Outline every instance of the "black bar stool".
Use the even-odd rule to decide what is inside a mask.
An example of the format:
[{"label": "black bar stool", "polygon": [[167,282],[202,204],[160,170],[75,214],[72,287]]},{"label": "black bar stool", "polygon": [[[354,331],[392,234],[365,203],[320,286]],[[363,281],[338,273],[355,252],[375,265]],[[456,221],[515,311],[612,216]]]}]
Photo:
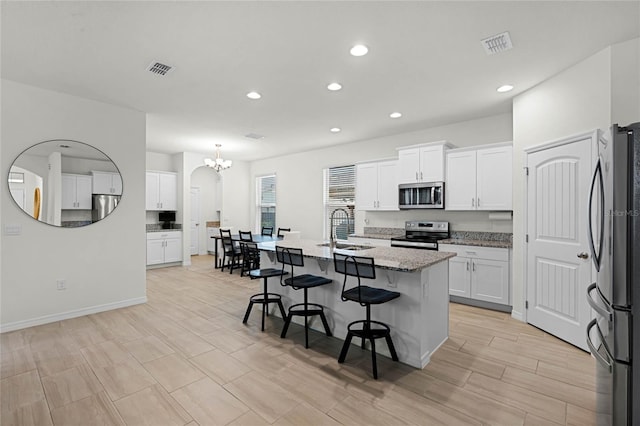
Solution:
[{"label": "black bar stool", "polygon": [[[261,330],[264,331],[265,315],[268,315],[268,303],[276,303],[284,320],[286,314],[279,294],[271,293],[267,292],[267,278],[285,275],[289,273],[280,269],[269,268],[263,269],[254,269],[249,271],[249,275],[252,279],[263,278],[263,293],[254,294],[251,298],[242,323],[246,324],[254,304],[262,304],[262,317]],[[242,242],[241,247],[243,252],[243,256],[254,259],[260,256],[256,243]]]},{"label": "black bar stool", "polygon": [[273,231],[273,227],[262,226],[261,235],[263,236],[267,236],[272,237]]},{"label": "black bar stool", "polygon": [[298,248],[291,248],[276,246],[276,250],[277,260],[283,264],[282,269],[283,273],[286,265],[291,266],[291,277],[284,280],[284,284],[281,276],[280,283],[284,286],[290,286],[295,290],[303,289],[304,293],[304,302],[291,305],[289,309],[281,335],[281,338],[285,338],[293,316],[303,316],[305,323],[305,348],[309,348],[308,341],[308,316],[319,315],[322,321],[327,336],[332,336],[328,323],[324,314],[323,307],[318,304],[308,302],[308,289],[332,283],[332,280],[324,277],[306,274],[294,276],[294,266],[300,267],[304,266],[303,255],[302,249]]},{"label": "black bar stool", "polygon": [[[348,332],[337,362],[344,363],[353,336],[362,338],[361,348],[365,349],[365,341],[369,339],[371,343],[373,378],[378,379],[376,358],[375,339],[385,338],[393,361],[399,361],[391,338],[389,326],[381,322],[372,320],[370,310],[371,304],[382,304],[399,297],[400,293],[372,287],[361,285],[360,278],[375,279],[375,272],[374,259],[370,257],[362,257],[345,255],[334,252],[334,263],[336,272],[345,275],[341,297],[342,301],[355,301],[366,308],[366,319],[352,322],[348,325]],[[349,289],[345,289],[348,275],[357,277],[358,285]],[[362,324],[362,329],[354,328]]]},{"label": "black bar stool", "polygon": [[239,267],[240,265],[241,252],[240,247],[238,247],[232,239],[230,230],[220,229],[220,233],[222,242],[223,252],[223,257],[222,262],[221,271],[224,271],[225,263],[229,266],[230,274],[233,272],[233,269]]}]

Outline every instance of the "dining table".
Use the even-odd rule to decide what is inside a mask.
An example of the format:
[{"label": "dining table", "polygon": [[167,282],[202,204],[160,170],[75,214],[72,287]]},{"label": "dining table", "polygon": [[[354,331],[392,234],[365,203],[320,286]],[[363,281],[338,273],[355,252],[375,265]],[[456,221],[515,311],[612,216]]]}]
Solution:
[{"label": "dining table", "polygon": [[[273,236],[263,235],[257,234],[259,235],[252,235],[252,242],[257,244],[269,242],[274,242],[283,240],[284,237]],[[214,239],[214,268],[217,269],[221,267],[221,260],[219,259],[218,250],[219,242],[222,238],[219,234],[209,237]],[[239,234],[231,234],[232,241],[241,241]]]}]

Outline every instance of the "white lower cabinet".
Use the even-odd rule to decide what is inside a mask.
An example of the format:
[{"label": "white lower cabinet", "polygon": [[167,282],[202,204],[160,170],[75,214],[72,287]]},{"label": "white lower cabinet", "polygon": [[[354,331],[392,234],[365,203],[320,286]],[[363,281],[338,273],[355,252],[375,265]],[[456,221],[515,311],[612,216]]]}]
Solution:
[{"label": "white lower cabinet", "polygon": [[457,256],[449,260],[449,295],[492,303],[503,305],[510,305],[510,259],[509,250],[505,248],[482,247],[459,245],[439,244],[439,251],[456,252]]},{"label": "white lower cabinet", "polygon": [[182,231],[168,231],[166,232],[151,232],[147,233],[147,265],[152,265],[175,262],[178,262],[182,260]]}]

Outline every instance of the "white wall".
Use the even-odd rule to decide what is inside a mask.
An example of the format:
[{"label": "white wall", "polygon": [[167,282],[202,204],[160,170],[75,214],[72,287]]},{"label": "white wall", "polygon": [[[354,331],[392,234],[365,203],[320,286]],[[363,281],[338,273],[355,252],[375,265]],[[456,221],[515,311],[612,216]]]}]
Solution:
[{"label": "white wall", "polygon": [[514,98],[513,107],[514,152],[513,171],[513,201],[514,211],[513,226],[514,230],[513,247],[513,315],[518,317],[524,314],[524,208],[525,204],[524,193],[525,183],[523,170],[524,158],[524,150],[529,147],[597,129],[607,129],[611,123],[611,49],[607,48],[522,94]]},{"label": "white wall", "polygon": [[[21,234],[16,236],[2,235],[0,270],[1,305],[0,320],[2,332],[121,306],[144,302],[146,298],[145,271],[145,217],[144,213],[145,187],[145,115],[140,112],[4,80],[2,80],[0,174],[4,180],[14,158],[30,145],[50,139],[63,138],[85,142],[101,150],[113,160],[122,174],[125,191],[117,210],[104,220],[86,227],[72,229],[56,227],[37,222],[27,216],[10,200],[8,191],[2,191],[0,198],[0,210],[2,225],[21,225]],[[56,291],[56,282],[59,278],[67,281],[67,290]]]},{"label": "white wall", "polygon": [[[317,150],[251,162],[250,177],[251,219],[255,218],[255,177],[275,172],[277,177],[277,202],[276,221],[278,227],[290,227],[301,232],[303,238],[321,239],[323,235],[323,168],[345,165],[360,161],[388,158],[397,158],[397,147],[442,140],[446,140],[458,147],[478,145],[512,140],[512,115],[508,113],[475,120],[427,129],[419,131],[336,146]],[[410,219],[433,219],[452,220],[455,230],[489,230],[505,232],[511,232],[511,221],[491,222],[486,212],[427,212],[412,210],[404,212],[356,212],[356,232],[360,231],[364,226],[397,227],[404,228],[404,221]]]},{"label": "white wall", "polygon": [[636,122],[640,122],[640,37],[632,40],[611,46],[611,59],[612,63],[611,76],[612,105],[611,118],[612,123],[616,123],[624,126]]}]

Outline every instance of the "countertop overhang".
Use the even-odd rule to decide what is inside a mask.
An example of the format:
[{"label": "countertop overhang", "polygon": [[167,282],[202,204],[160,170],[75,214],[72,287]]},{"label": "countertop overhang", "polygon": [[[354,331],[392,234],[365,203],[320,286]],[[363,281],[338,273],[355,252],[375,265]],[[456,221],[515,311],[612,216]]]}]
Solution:
[{"label": "countertop overhang", "polygon": [[268,242],[258,244],[259,249],[267,251],[275,251],[276,245],[283,247],[298,248],[302,249],[305,257],[329,261],[333,262],[333,252],[357,256],[372,257],[376,267],[403,272],[415,272],[444,261],[456,256],[456,253],[437,251],[395,247],[373,247],[365,249],[355,250],[351,250],[328,247],[322,245],[328,243],[323,241],[299,239],[299,240]]}]

